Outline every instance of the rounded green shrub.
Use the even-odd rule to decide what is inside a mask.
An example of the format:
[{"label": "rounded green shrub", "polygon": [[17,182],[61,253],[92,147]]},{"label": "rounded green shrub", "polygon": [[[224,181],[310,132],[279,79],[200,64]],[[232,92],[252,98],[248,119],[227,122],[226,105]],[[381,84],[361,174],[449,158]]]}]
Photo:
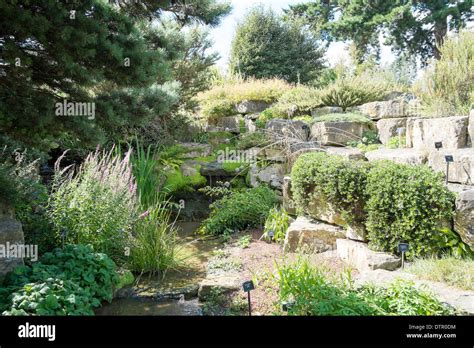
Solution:
[{"label": "rounded green shrub", "polygon": [[217,235],[235,231],[236,230],[242,230],[263,225],[270,211],[275,204],[277,200],[275,192],[265,186],[258,186],[260,187],[248,189],[241,191],[235,191],[214,202],[211,206],[211,212],[209,217],[203,223],[200,229],[200,233],[205,234]]},{"label": "rounded green shrub", "polygon": [[433,172],[428,166],[410,166],[386,161],[382,161],[374,164],[367,178],[365,211],[367,217],[366,226],[371,247],[377,250],[393,252],[397,252],[398,242],[403,241],[410,243],[410,250],[407,257],[421,256],[438,253],[440,249],[439,238],[440,230],[451,220],[453,213],[455,196],[444,186],[442,174]]},{"label": "rounded green shrub", "polygon": [[294,200],[298,211],[302,213],[312,214],[308,209],[316,194],[319,199],[326,201],[340,213],[343,218],[347,223],[357,225],[363,224],[364,218],[364,192],[369,165],[365,162],[359,161],[351,161],[339,156],[330,156],[323,152],[309,153],[301,155],[294,164],[291,175],[292,179],[292,191]]}]

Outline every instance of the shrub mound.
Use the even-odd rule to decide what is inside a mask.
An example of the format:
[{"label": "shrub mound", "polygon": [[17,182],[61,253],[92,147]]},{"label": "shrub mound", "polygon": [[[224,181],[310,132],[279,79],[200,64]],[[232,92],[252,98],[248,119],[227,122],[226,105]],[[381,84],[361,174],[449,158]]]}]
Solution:
[{"label": "shrub mound", "polygon": [[118,284],[119,277],[116,272],[116,267],[113,261],[104,254],[94,253],[89,246],[77,245],[68,245],[63,249],[58,248],[51,252],[44,254],[40,261],[35,263],[31,266],[19,266],[12,272],[8,274],[0,294],[0,305],[4,315],[93,315],[93,308],[99,307],[103,301],[112,301],[114,287]]},{"label": "shrub mound", "polygon": [[277,201],[277,197],[273,190],[265,186],[258,186],[260,187],[233,192],[214,202],[211,206],[211,212],[209,217],[203,223],[200,229],[200,233],[205,234],[217,235],[246,229],[263,225],[270,211]]},{"label": "shrub mound", "polygon": [[385,161],[371,163],[347,160],[339,156],[330,156],[324,153],[309,153],[299,157],[292,169],[292,185],[293,195],[298,211],[311,214],[308,208],[315,195],[331,204],[349,225],[365,227],[371,248],[382,251],[397,252],[398,243],[402,240],[411,244],[411,250],[407,253],[407,257],[430,255],[458,250],[461,242],[449,228],[443,228],[443,222],[450,221],[454,208],[454,195],[444,185],[441,174],[434,172],[426,166],[411,166]]},{"label": "shrub mound", "polygon": [[288,311],[288,315],[319,316],[330,315],[343,316],[363,315],[367,316],[378,315],[442,315],[453,314],[451,310],[446,307],[435,297],[425,290],[416,288],[413,283],[400,281],[396,281],[385,288],[366,285],[359,287],[355,287],[350,277],[350,273],[346,273],[339,277],[331,276],[329,271],[321,268],[313,268],[307,260],[300,260],[294,264],[278,265],[279,294],[281,302],[291,302],[292,304]]}]

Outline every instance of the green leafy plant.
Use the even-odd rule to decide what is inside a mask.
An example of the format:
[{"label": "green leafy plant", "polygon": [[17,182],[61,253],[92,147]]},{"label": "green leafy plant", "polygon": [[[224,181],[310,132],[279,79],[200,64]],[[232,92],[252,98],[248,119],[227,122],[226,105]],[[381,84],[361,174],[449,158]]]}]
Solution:
[{"label": "green leafy plant", "polygon": [[[284,241],[286,232],[288,228],[290,222],[290,218],[286,211],[281,208],[273,207],[270,211],[264,225],[264,233],[262,236],[263,239],[270,241],[274,240],[279,243],[281,243]],[[273,237],[269,236],[273,232]]]},{"label": "green leafy plant", "polygon": [[311,205],[313,200],[320,202],[327,202],[340,214],[346,223],[357,225],[363,225],[364,219],[364,192],[369,165],[365,162],[359,161],[351,161],[339,156],[331,156],[322,152],[317,153],[309,153],[301,155],[297,160],[294,165],[291,172],[293,197],[298,211],[311,215]]},{"label": "green leafy plant", "polygon": [[405,137],[401,137],[397,136],[395,137],[391,137],[388,142],[387,147],[391,149],[403,148],[406,147],[406,139]]},{"label": "green leafy plant", "polygon": [[289,264],[277,265],[277,277],[279,285],[280,302],[292,303],[287,314],[292,315],[312,315],[316,316],[333,315],[349,316],[358,315],[439,315],[454,314],[448,309],[430,293],[422,289],[416,288],[413,283],[397,281],[386,287],[375,287],[371,285],[355,286],[349,270],[338,276],[321,267],[312,267],[307,260],[299,260],[295,263]]},{"label": "green leafy plant", "polygon": [[376,163],[370,171],[367,178],[365,211],[367,218],[366,226],[371,247],[377,250],[388,251],[393,253],[397,252],[397,246],[400,241],[410,242],[411,248],[406,257],[423,256],[441,252],[443,246],[439,245],[440,226],[445,221],[449,221],[452,217],[454,206],[454,195],[445,187],[441,173],[436,173],[426,166],[413,166],[398,164],[387,161],[382,161]]},{"label": "green leafy plant", "polygon": [[249,247],[252,240],[252,236],[250,235],[244,235],[240,237],[239,237],[236,243],[239,247],[244,249]]},{"label": "green leafy plant", "polygon": [[20,266],[8,275],[5,281],[5,287],[9,294],[3,303],[4,315],[93,315],[92,309],[100,306],[103,301],[111,301],[114,289],[118,283],[119,278],[116,272],[116,267],[113,261],[104,254],[94,253],[89,246],[77,245],[69,245],[62,249],[58,248],[49,253],[44,254],[42,258],[31,266]]},{"label": "green leafy plant", "polygon": [[58,239],[63,239],[66,244],[91,244],[96,251],[105,253],[118,263],[124,262],[125,258],[124,251],[129,243],[133,225],[137,217],[138,199],[136,192],[136,183],[132,173],[132,169],[130,161],[131,149],[123,156],[113,156],[112,151],[101,153],[97,151],[88,156],[75,175],[69,168],[59,169],[60,158],[56,164],[55,177],[48,207],[48,213],[57,234]]},{"label": "green leafy plant", "polygon": [[364,131],[361,139],[357,141],[351,141],[347,143],[348,146],[357,148],[362,151],[361,152],[365,153],[371,151],[373,151],[378,149],[382,146],[381,145],[378,138],[378,133],[375,131]]},{"label": "green leafy plant", "polygon": [[247,228],[256,227],[264,223],[269,212],[276,202],[276,194],[272,190],[265,186],[258,187],[234,192],[214,202],[211,206],[211,212],[209,218],[203,221],[199,231],[202,234],[206,234],[217,235],[225,233],[227,231],[243,230]]}]

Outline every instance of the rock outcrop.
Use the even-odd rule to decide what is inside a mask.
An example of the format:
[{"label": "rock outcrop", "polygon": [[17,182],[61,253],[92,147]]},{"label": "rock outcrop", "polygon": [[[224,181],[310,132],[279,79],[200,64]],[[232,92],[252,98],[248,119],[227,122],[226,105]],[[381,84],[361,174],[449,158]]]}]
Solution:
[{"label": "rock outcrop", "polygon": [[361,139],[364,132],[374,129],[370,123],[359,122],[339,121],[341,122],[316,122],[311,127],[311,140],[319,142],[322,145],[330,145],[343,146],[352,141],[357,141]]},{"label": "rock outcrop", "polygon": [[456,200],[456,211],[454,221],[454,228],[464,242],[474,251],[474,189],[469,190],[461,192],[458,196]]},{"label": "rock outcrop", "polygon": [[300,216],[292,223],[290,225],[286,233],[284,245],[284,250],[288,252],[294,252],[299,251],[311,253],[321,253],[326,251],[335,249],[337,239],[344,237],[345,233],[343,228],[316,221]]},{"label": "rock outcrop", "polygon": [[389,160],[397,163],[413,165],[420,165],[426,163],[428,156],[426,152],[413,149],[378,149],[380,150],[371,151],[366,153],[365,156],[369,161]]},{"label": "rock outcrop", "polygon": [[362,242],[346,239],[338,239],[336,243],[338,256],[343,260],[356,268],[360,271],[373,270],[380,269],[392,271],[401,266],[401,259],[388,253],[380,252],[376,252],[369,249],[367,244]]},{"label": "rock outcrop", "polygon": [[405,137],[406,135],[407,118],[388,118],[377,121],[377,127],[379,139],[382,144],[387,145],[391,137],[399,136],[398,130],[403,128],[402,136]]}]

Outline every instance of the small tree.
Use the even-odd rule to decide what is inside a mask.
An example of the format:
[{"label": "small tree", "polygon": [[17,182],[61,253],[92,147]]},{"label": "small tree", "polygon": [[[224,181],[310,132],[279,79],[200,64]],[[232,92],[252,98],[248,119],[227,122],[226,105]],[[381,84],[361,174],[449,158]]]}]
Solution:
[{"label": "small tree", "polygon": [[274,12],[261,6],[257,6],[251,9],[243,21],[238,27],[232,46],[230,65],[232,73],[242,74],[247,77],[264,78],[278,77],[290,82],[307,82],[315,79],[318,73],[323,67],[322,59],[324,52],[319,46],[313,35],[306,31],[299,21],[286,22]]}]

